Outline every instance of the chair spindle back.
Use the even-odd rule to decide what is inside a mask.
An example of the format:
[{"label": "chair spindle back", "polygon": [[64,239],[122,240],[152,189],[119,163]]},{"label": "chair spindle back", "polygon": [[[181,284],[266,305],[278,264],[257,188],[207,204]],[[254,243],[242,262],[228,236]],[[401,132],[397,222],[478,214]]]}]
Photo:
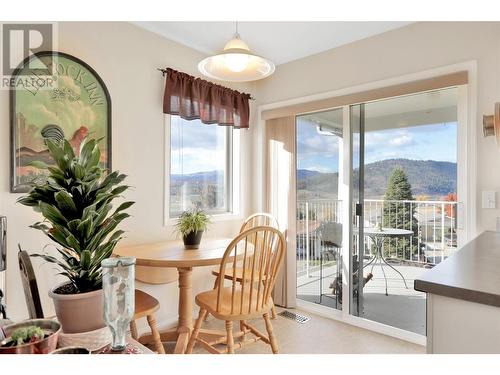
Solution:
[{"label": "chair spindle back", "polygon": [[276,218],[270,214],[266,213],[255,213],[246,218],[240,229],[240,234],[246,230],[259,226],[269,226],[274,228],[279,229],[279,225]]},{"label": "chair spindle back", "polygon": [[[246,230],[238,235],[227,248],[221,263],[220,270],[220,275],[232,274],[230,303],[231,309],[231,314],[250,314],[260,312],[269,300],[276,280],[276,276],[283,261],[285,248],[285,241],[282,233],[277,229],[267,226],[259,226]],[[217,284],[217,311],[220,311],[224,290],[224,278],[220,277]],[[240,269],[242,273],[240,281],[236,280],[237,269]]]}]

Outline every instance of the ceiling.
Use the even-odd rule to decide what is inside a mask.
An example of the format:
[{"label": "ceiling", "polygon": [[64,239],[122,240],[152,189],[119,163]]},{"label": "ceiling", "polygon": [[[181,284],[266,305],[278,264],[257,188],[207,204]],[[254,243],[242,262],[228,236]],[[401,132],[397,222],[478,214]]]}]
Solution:
[{"label": "ceiling", "polygon": [[[298,59],[362,39],[407,25],[412,22],[336,22],[238,22],[238,29],[240,36],[249,46],[252,52],[272,60],[277,65]],[[220,52],[226,43],[233,35],[235,31],[235,22],[160,22],[148,21],[146,22],[134,22],[134,24],[156,33],[208,55]]]}]

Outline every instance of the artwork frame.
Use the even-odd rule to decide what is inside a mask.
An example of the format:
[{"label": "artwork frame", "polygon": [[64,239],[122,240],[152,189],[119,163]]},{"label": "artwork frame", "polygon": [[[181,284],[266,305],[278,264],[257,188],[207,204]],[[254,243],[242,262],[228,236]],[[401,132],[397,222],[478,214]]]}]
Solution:
[{"label": "artwork frame", "polygon": [[[70,54],[57,51],[42,51],[31,55],[22,61],[13,73],[12,81],[21,80],[23,69],[29,69],[29,63],[34,59],[47,60],[52,62],[56,61],[57,66],[54,70],[54,79],[64,77],[68,80],[72,79],[79,84],[81,89],[85,88],[88,95],[87,102],[80,96],[71,98],[73,102],[77,102],[83,105],[91,103],[101,109],[98,114],[101,119],[94,127],[98,129],[98,132],[92,131],[82,125],[77,131],[80,137],[76,141],[81,140],[84,135],[98,133],[93,138],[101,138],[100,145],[102,152],[102,166],[108,170],[112,169],[112,107],[111,98],[107,86],[97,72],[86,62]],[[23,146],[20,137],[20,130],[18,126],[18,112],[22,102],[20,95],[23,90],[16,89],[14,84],[9,91],[10,104],[9,108],[10,118],[10,193],[26,193],[32,188],[25,183],[19,183],[23,176],[21,172],[22,168],[26,168],[26,162],[23,166],[21,151]],[[35,92],[33,103],[23,104],[29,107],[38,103]],[[50,125],[63,130],[64,125],[60,124]],[[59,74],[59,69],[67,72],[67,74]],[[70,63],[74,78],[70,74]],[[73,142],[75,151],[78,147]],[[75,131],[73,138],[77,135]],[[91,90],[87,89],[91,85]],[[40,174],[40,178],[44,177]]]}]

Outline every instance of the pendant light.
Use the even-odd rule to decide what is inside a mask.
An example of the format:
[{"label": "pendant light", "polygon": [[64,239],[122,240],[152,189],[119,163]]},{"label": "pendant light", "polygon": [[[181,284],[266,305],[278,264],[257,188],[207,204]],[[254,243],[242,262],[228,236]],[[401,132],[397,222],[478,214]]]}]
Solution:
[{"label": "pendant light", "polygon": [[251,53],[248,46],[240,37],[238,30],[238,23],[236,23],[236,31],[233,37],[225,46],[223,51],[219,54],[207,57],[198,64],[198,68],[201,73],[206,76],[213,79],[225,81],[241,82],[258,80],[267,77],[273,73],[275,69],[274,63],[264,58]]}]

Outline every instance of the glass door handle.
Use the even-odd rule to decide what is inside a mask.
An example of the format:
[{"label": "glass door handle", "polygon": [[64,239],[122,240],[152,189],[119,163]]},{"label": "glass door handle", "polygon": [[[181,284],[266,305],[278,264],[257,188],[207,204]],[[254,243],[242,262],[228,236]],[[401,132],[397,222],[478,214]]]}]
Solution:
[{"label": "glass door handle", "polygon": [[357,227],[359,219],[361,217],[362,211],[362,204],[360,203],[356,203],[354,209],[354,214],[352,217],[352,224]]}]

